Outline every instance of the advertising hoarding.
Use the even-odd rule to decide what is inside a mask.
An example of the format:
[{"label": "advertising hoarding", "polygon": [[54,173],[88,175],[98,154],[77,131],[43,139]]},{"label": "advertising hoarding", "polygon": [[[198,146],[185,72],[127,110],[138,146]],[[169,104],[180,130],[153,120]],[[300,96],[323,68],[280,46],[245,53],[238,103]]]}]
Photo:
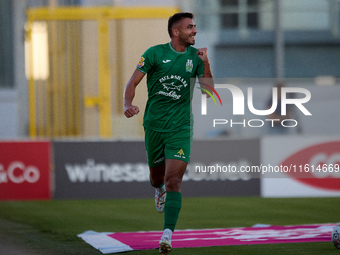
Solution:
[{"label": "advertising hoarding", "polygon": [[0,142],[0,200],[26,200],[47,199],[51,199],[51,161],[50,142],[44,141],[40,142],[16,141],[12,142],[8,141],[9,142]]},{"label": "advertising hoarding", "polygon": [[[144,142],[139,141],[133,142],[92,141],[88,142],[53,142],[55,173],[55,187],[54,198],[59,199],[139,198],[149,198],[154,196],[154,190],[149,181],[149,168],[147,164]],[[192,176],[189,167],[183,178],[182,190],[183,196],[260,196],[260,179],[252,179],[247,176],[227,176],[211,177],[199,175]],[[242,140],[240,141],[194,141],[192,155],[192,163],[198,165],[215,163],[226,164],[243,164],[242,162],[253,164],[259,164],[259,140]]]}]

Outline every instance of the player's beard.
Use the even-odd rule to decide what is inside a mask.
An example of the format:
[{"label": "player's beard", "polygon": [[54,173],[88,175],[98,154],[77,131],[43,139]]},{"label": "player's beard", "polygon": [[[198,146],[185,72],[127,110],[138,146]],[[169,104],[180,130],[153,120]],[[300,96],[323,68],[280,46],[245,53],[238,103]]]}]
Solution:
[{"label": "player's beard", "polygon": [[182,42],[186,47],[190,45],[194,45],[195,43],[195,39],[194,39],[190,36],[196,36],[192,34],[188,35],[182,36],[180,38]]},{"label": "player's beard", "polygon": [[195,37],[196,35],[191,34],[190,36],[189,34],[188,41],[189,45],[194,45],[195,43],[195,38],[190,37],[193,36]]}]

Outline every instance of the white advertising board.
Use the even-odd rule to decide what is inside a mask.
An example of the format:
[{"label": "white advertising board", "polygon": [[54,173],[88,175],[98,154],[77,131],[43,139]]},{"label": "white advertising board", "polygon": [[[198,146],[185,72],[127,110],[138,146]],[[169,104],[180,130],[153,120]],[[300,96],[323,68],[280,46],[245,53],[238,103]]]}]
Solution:
[{"label": "white advertising board", "polygon": [[325,197],[340,196],[340,137],[333,137],[315,136],[311,137],[299,136],[277,136],[275,137],[264,137],[261,141],[260,145],[261,149],[261,166],[266,172],[262,174],[261,187],[261,197]]}]

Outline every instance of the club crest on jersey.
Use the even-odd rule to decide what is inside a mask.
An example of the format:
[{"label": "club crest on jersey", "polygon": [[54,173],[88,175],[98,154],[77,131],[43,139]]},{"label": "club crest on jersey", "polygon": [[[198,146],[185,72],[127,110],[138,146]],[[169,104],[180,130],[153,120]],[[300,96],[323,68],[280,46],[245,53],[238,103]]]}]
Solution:
[{"label": "club crest on jersey", "polygon": [[191,59],[187,59],[186,66],[186,72],[190,72],[191,73],[193,69],[193,63]]},{"label": "club crest on jersey", "polygon": [[144,62],[145,58],[143,57],[142,56],[137,65],[138,68],[140,68],[144,66]]}]

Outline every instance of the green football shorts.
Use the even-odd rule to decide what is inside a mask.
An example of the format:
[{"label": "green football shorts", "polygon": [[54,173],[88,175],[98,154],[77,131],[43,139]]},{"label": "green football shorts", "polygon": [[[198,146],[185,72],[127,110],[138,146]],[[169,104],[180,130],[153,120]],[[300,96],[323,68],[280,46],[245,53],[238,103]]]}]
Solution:
[{"label": "green football shorts", "polygon": [[171,132],[159,132],[155,131],[145,128],[145,144],[148,162],[149,167],[156,167],[162,165],[166,159],[175,159],[184,161],[188,163],[190,159],[192,139],[192,131],[187,129]]}]

